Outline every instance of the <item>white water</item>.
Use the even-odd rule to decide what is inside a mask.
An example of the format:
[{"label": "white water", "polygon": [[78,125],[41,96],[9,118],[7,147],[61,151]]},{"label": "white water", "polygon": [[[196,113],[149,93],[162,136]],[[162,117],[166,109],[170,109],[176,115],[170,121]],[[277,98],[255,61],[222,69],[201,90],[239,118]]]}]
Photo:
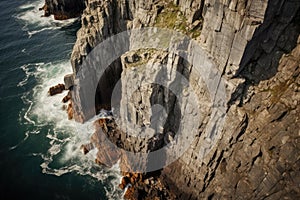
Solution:
[{"label": "white water", "polygon": [[39,11],[39,8],[42,8],[44,4],[44,0],[39,0],[35,2],[28,3],[19,7],[20,12],[18,15],[14,16],[24,24],[23,28],[24,29],[22,30],[27,32],[29,38],[38,33],[49,30],[53,30],[61,28],[61,27],[69,25],[75,22],[78,19],[59,20],[55,20],[53,16],[45,17],[43,17],[44,11]]},{"label": "white water", "polygon": [[[33,78],[37,80],[37,84],[31,92],[24,94],[22,98],[25,103],[29,104],[28,108],[24,113],[23,118],[24,123],[31,124],[37,129],[27,133],[24,141],[34,134],[39,134],[39,129],[50,124],[53,126],[48,132],[44,139],[49,141],[50,147],[46,153],[36,152],[32,156],[39,156],[44,160],[41,164],[42,172],[50,175],[61,176],[65,174],[74,172],[83,175],[88,175],[100,181],[108,183],[107,178],[115,177],[105,189],[107,193],[106,196],[112,199],[122,199],[122,192],[118,187],[119,181],[121,177],[120,174],[118,164],[110,169],[103,167],[97,166],[94,161],[96,157],[97,150],[92,150],[88,155],[83,155],[80,149],[80,145],[89,143],[91,135],[95,132],[93,123],[100,116],[95,116],[94,118],[83,124],[78,123],[73,120],[69,120],[66,111],[62,109],[64,104],[61,101],[67,92],[53,96],[48,96],[48,90],[50,87],[63,82],[64,75],[71,72],[71,67],[68,61],[56,64],[48,63],[35,63],[22,66],[23,70],[27,76],[17,85],[21,87],[25,85]],[[101,116],[107,117],[104,111]],[[16,149],[18,145],[11,148]]]},{"label": "white water", "polygon": [[[89,142],[91,136],[95,130],[93,124],[98,116],[82,125],[72,120],[68,120],[67,112],[61,108],[63,107],[62,98],[68,93],[66,92],[53,96],[48,96],[48,90],[50,87],[63,82],[64,75],[71,73],[71,68],[69,60],[58,63],[29,63],[20,67],[26,75],[24,79],[18,83],[17,87],[25,87],[34,81],[36,84],[32,90],[23,94],[22,99],[24,103],[27,107],[20,113],[20,122],[29,126],[33,127],[32,130],[26,132],[23,140],[17,145],[10,148],[10,150],[14,150],[21,144],[33,135],[41,136],[41,140],[45,141],[49,144],[47,149],[42,152],[34,152],[31,156],[37,156],[42,158],[41,169],[42,173],[49,175],[61,176],[68,173],[77,173],[84,176],[87,175],[100,181],[106,184],[105,188],[106,196],[110,199],[122,199],[122,191],[117,187],[121,178],[118,163],[110,169],[96,165],[94,161],[96,157],[97,150],[92,150],[88,155],[83,155],[80,150],[80,146]],[[27,4],[20,7],[21,13],[15,17],[24,24],[23,30],[27,32],[29,37],[48,30],[53,30],[74,22],[74,19],[63,21],[56,21],[52,18],[38,17],[44,13],[37,8],[44,6],[42,0],[32,4]],[[43,129],[48,129],[47,134],[41,134]],[[22,53],[27,53],[24,48]]]}]

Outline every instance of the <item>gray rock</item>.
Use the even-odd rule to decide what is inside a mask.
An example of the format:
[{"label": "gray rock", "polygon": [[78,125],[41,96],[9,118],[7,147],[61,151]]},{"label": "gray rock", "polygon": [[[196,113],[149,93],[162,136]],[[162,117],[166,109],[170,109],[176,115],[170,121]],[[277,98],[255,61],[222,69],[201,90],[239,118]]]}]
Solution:
[{"label": "gray rock", "polygon": [[[183,14],[187,22],[186,27],[200,26],[199,21],[203,17],[203,26],[199,43],[205,50],[202,56],[196,57],[190,66],[174,54],[158,51],[146,59],[136,53],[126,55],[118,64],[122,66],[121,80],[122,84],[121,101],[121,130],[127,130],[128,126],[125,119],[129,117],[135,126],[149,127],[151,123],[151,108],[154,103],[164,106],[166,113],[170,115],[161,132],[167,137],[141,140],[121,134],[121,141],[131,141],[123,144],[126,150],[146,152],[160,147],[162,140],[166,139],[165,143],[171,142],[173,137],[169,137],[168,132],[175,132],[180,121],[190,132],[197,130],[195,138],[189,149],[175,162],[163,169],[161,180],[166,184],[180,186],[176,190],[179,199],[237,199],[241,197],[251,199],[294,198],[293,195],[299,196],[299,179],[291,177],[292,172],[299,173],[298,151],[296,147],[300,129],[299,124],[299,66],[300,51],[299,26],[296,22],[300,6],[298,1],[271,1],[261,0],[245,1],[229,0],[225,1],[217,0],[176,0],[175,3]],[[73,50],[71,61],[74,73],[78,72],[79,66],[91,49],[107,38],[128,28],[137,28],[155,25],[155,21],[158,13],[157,6],[153,6],[154,1],[110,1],[89,0],[82,17],[83,25],[77,34],[77,40]],[[214,63],[226,81],[228,95],[238,99],[246,99],[245,104],[232,103],[228,109],[226,122],[217,143],[208,142],[214,139],[213,131],[208,137],[206,128],[212,114],[210,96],[208,89],[201,78],[194,77],[195,73],[194,65],[200,62],[204,64]],[[169,77],[162,81],[167,85],[171,85],[176,78],[175,70],[182,72],[192,85],[201,85],[197,90],[197,96],[201,102],[201,109],[203,116],[199,117],[189,105],[195,102],[190,93],[183,90],[182,95],[177,99],[180,104],[176,105],[174,95],[166,89],[148,85],[143,88],[136,87],[159,79],[161,74],[167,73]],[[138,61],[152,67],[131,68],[126,66]],[[74,84],[70,74],[65,82],[67,88]],[[84,116],[79,106],[74,105],[76,114]],[[229,78],[241,74],[246,80]],[[212,148],[205,158],[200,157],[210,147]],[[167,2],[154,2],[164,8]],[[192,120],[188,120],[188,115],[196,115]],[[211,73],[209,78],[214,79],[216,74]],[[167,10],[162,9],[161,13],[166,14]],[[163,69],[164,64],[168,66],[168,70]],[[289,54],[283,57],[283,51]],[[196,122],[202,122],[196,127]]]},{"label": "gray rock", "polygon": [[64,81],[65,87],[66,89],[70,89],[74,84],[74,75],[73,74],[69,74],[64,76]]}]

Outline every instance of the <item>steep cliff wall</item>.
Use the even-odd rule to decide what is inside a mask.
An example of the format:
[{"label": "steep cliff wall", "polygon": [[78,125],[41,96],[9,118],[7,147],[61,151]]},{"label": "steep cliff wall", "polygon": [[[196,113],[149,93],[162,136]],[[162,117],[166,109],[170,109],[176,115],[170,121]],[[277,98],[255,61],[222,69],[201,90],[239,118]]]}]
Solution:
[{"label": "steep cliff wall", "polygon": [[210,158],[201,162],[197,157],[197,144],[189,154],[189,151],[176,162],[164,169],[161,180],[166,180],[166,184],[173,186],[173,191],[180,190],[178,194],[179,199],[201,199],[205,198],[216,199],[283,199],[281,198],[292,199],[299,198],[299,146],[298,142],[299,138],[299,66],[300,38],[298,38],[298,43],[291,53],[283,55],[280,60],[278,70],[275,76],[268,80],[263,81],[252,89],[252,95],[251,99],[241,107],[231,106],[228,112],[226,124],[222,133],[222,137]]},{"label": "steep cliff wall", "polygon": [[[223,16],[218,29],[205,28],[217,20],[211,20],[210,10],[205,16],[210,17],[204,21],[204,28],[202,32],[203,41],[222,68],[225,77],[242,77],[246,80],[236,88],[231,96],[227,118],[220,142],[207,160],[200,161],[197,154],[199,147],[199,143],[171,166],[164,169],[163,180],[170,179],[169,186],[173,182],[178,187],[183,189],[186,193],[179,197],[183,199],[206,198],[260,199],[265,198],[274,199],[287,198],[291,199],[299,197],[299,191],[297,187],[300,180],[292,177],[297,177],[300,171],[296,169],[299,164],[299,145],[296,144],[299,136],[298,118],[299,112],[299,96],[296,92],[300,89],[298,83],[299,77],[299,2],[277,1],[264,2],[260,1],[252,1],[253,8],[235,5],[233,0],[230,4],[214,4],[211,9],[217,9]],[[241,28],[228,27],[228,21],[236,23],[240,20],[228,20],[232,16],[243,12],[245,17],[240,24]],[[234,78],[228,82],[234,84]],[[287,155],[286,152],[293,152],[292,155]],[[255,3],[263,3],[258,7]],[[262,8],[267,8],[266,14]],[[291,97],[288,101],[287,96]]]},{"label": "steep cliff wall", "polygon": [[[163,27],[176,30],[195,39],[204,51],[203,55],[189,64],[172,53],[150,52],[151,59],[144,55],[149,49],[126,54],[110,66],[111,72],[118,72],[116,76],[104,78],[96,96],[103,96],[108,91],[100,90],[104,83],[114,83],[120,78],[122,84],[120,118],[129,117],[136,125],[147,126],[151,120],[152,104],[164,105],[168,118],[160,133],[162,134],[161,140],[171,132],[176,132],[176,119],[185,122],[190,131],[195,131],[194,139],[189,149],[177,160],[163,170],[160,176],[162,181],[177,193],[177,199],[191,199],[214,198],[279,199],[284,197],[292,199],[299,195],[299,139],[299,64],[300,2],[284,0],[265,1],[261,0],[231,0],[223,1],[219,0],[159,1],[145,1],[141,0],[125,1],[111,0],[105,1],[89,0],[82,16],[82,27],[78,33],[71,60],[75,76],[90,51],[108,37],[125,30],[150,26]],[[171,73],[179,70],[192,85],[202,81],[194,78],[195,65],[208,59],[218,70],[226,86],[228,107],[225,125],[215,143],[207,143],[208,134],[205,129],[212,114],[209,88],[202,83],[196,94],[201,103],[202,117],[198,117],[199,126],[186,120],[185,116],[192,112],[186,105],[193,102],[185,99],[185,95],[175,99],[169,90],[151,85],[135,90],[136,85],[157,80],[162,73],[169,74],[171,78],[164,81],[166,85],[172,84],[177,76]],[[75,118],[82,121],[91,116],[80,108],[80,89],[72,91],[74,96],[79,97],[78,105],[74,105]],[[152,150],[139,141],[133,141],[131,150]],[[211,150],[203,157],[203,146]],[[131,94],[134,94],[129,103],[125,99]],[[147,71],[146,65],[152,66],[152,71]],[[128,51],[132,50],[132,42],[129,42]],[[169,67],[167,71],[162,68],[164,64]],[[193,46],[189,43],[188,47],[192,50]],[[133,54],[140,59],[135,60]],[[177,100],[182,103],[176,105]],[[156,143],[162,145],[167,142]]]},{"label": "steep cliff wall", "polygon": [[[297,187],[299,180],[290,178],[297,176],[299,164],[299,148],[296,144],[299,136],[298,118],[299,112],[298,80],[299,72],[299,3],[286,1],[270,1],[269,3],[261,1],[232,1],[227,4],[214,3],[206,13],[201,37],[207,49],[219,63],[220,68],[224,73],[224,77],[241,77],[245,80],[232,91],[227,118],[220,142],[205,160],[199,160],[197,153],[201,143],[196,144],[191,150],[184,155],[175,163],[164,169],[162,180],[170,179],[169,185],[175,182],[181,192],[185,190],[186,194],[179,193],[180,199],[209,198],[260,199],[264,198],[275,199],[287,198],[292,199],[299,197],[299,191]],[[235,17],[230,20],[230,16],[245,16],[242,21]],[[235,78],[228,81],[230,86],[235,85]],[[295,156],[287,156],[286,151],[293,151]],[[289,101],[284,97],[291,96]],[[264,8],[268,9],[264,15]],[[219,25],[217,29],[214,25]]]}]

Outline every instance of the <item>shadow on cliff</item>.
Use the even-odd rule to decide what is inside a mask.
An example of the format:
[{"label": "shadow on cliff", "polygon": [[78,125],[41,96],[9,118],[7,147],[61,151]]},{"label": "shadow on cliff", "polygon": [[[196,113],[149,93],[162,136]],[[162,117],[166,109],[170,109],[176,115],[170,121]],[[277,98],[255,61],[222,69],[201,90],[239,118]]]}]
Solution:
[{"label": "shadow on cliff", "polygon": [[[116,85],[121,78],[122,68],[121,59],[119,58],[113,62],[105,71],[103,75],[100,79],[98,83],[98,85],[95,96],[95,110],[98,115],[102,108],[103,109],[109,110],[111,109],[112,95]],[[116,101],[120,101],[120,99],[113,99]],[[116,92],[121,93],[119,90]],[[121,88],[116,88],[119,89]]]},{"label": "shadow on cliff", "polygon": [[245,79],[244,83],[240,84],[233,93],[228,103],[228,107],[238,101],[238,105],[241,106],[245,103],[245,99],[249,96],[249,86],[258,85],[260,81],[267,80],[274,76],[277,72],[279,62],[283,54],[287,54],[295,48],[300,31],[300,1],[287,1],[275,0],[269,2],[266,12],[264,21],[255,32],[252,39],[248,42],[238,70],[234,77],[235,78],[241,78]]}]

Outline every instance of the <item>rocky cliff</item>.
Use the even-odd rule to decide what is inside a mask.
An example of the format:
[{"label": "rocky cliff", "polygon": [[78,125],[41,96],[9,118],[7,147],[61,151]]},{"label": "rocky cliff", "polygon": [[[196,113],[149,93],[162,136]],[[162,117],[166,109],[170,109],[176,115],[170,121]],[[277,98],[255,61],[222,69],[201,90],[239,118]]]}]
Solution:
[{"label": "rocky cliff", "polygon": [[56,20],[63,20],[80,16],[82,12],[85,7],[85,1],[83,0],[45,0],[45,4],[42,9],[44,10],[44,16],[48,16],[53,15]]},{"label": "rocky cliff", "polygon": [[[168,145],[180,128],[190,133],[193,139],[184,154],[163,169],[156,178],[175,193],[177,199],[233,199],[292,199],[299,198],[299,134],[299,104],[300,18],[300,1],[282,0],[267,1],[261,0],[226,0],[151,1],[137,0],[128,1],[114,0],[103,1],[95,0],[88,0],[81,18],[82,27],[77,34],[77,41],[74,47],[71,62],[75,73],[66,77],[66,86],[75,84],[71,93],[74,99],[73,106],[74,117],[79,121],[84,121],[103,108],[111,107],[109,98],[113,96],[114,85],[121,81],[119,124],[122,131],[130,130],[127,125],[128,120],[138,127],[146,127],[150,136],[141,142],[138,137],[122,134],[114,141],[125,150],[133,152],[151,152]],[[135,34],[129,35],[124,46],[126,53],[111,62],[95,89],[96,105],[84,107],[85,83],[76,74],[81,71],[86,58],[96,46],[106,39],[123,31],[151,26],[175,30],[192,38],[189,42],[182,41],[177,44],[171,37],[165,49],[162,41],[160,50],[153,50],[148,43],[141,43]],[[180,95],[175,95],[169,87],[177,83],[179,71],[193,88],[198,87],[194,95],[182,84],[177,91]],[[218,110],[226,115],[224,127],[210,128],[209,121],[218,115]],[[159,114],[162,118],[155,120],[163,123],[151,128],[153,112],[153,105],[160,105],[165,112]],[[217,70],[209,73],[209,77],[196,77],[198,65],[203,68],[211,65]],[[105,157],[109,157],[109,162],[121,156],[104,151],[99,158],[101,163],[105,162]],[[218,92],[224,84],[224,94],[211,94],[210,80],[215,80],[219,83],[212,88]],[[97,80],[94,72],[104,66],[94,66],[86,70],[92,80]],[[130,156],[124,155],[124,171],[134,168],[130,163]],[[183,48],[187,52],[184,57],[169,51],[173,48]],[[201,53],[196,56],[192,52],[196,50],[199,45]],[[146,157],[143,163],[149,163],[152,158]],[[195,99],[199,99],[200,107],[195,106]],[[163,198],[176,198],[165,194]],[[225,101],[225,105],[220,104],[221,99]],[[142,87],[145,83],[160,83],[146,85]],[[158,82],[162,76],[167,78]]]}]

